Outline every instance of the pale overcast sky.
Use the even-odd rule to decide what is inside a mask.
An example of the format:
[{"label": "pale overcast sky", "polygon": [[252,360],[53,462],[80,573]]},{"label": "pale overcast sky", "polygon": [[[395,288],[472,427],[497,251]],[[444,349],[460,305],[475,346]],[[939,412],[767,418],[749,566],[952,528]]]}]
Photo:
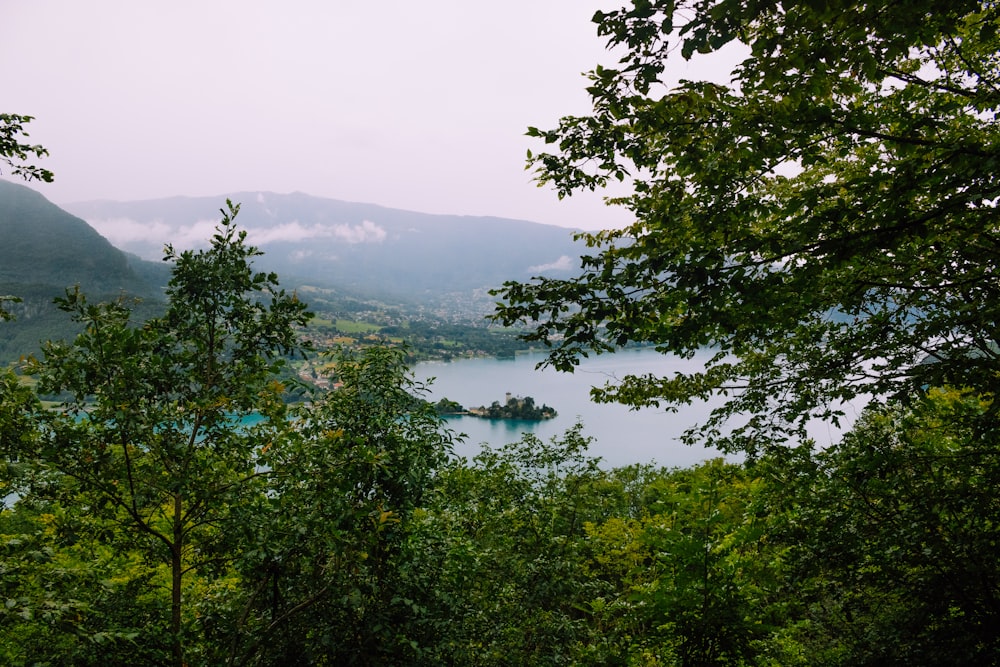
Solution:
[{"label": "pale overcast sky", "polygon": [[[596,0],[425,0],[421,2],[398,0],[173,0],[166,2],[47,0],[0,0],[0,60],[3,64],[1,112],[33,115],[30,140],[45,145],[52,155],[39,163],[55,172],[55,183],[31,185],[57,203],[96,199],[144,199],[178,195],[200,196],[242,191],[304,192],[313,195],[426,212],[500,216],[588,229],[616,226],[628,221],[626,212],[605,207],[599,196],[577,196],[560,202],[550,188],[537,189],[525,167],[525,150],[542,146],[523,135],[529,125],[551,128],[560,116],[589,111],[584,71],[612,62],[590,19],[596,9],[612,9],[619,3]],[[694,78],[682,62],[676,75]]]}]

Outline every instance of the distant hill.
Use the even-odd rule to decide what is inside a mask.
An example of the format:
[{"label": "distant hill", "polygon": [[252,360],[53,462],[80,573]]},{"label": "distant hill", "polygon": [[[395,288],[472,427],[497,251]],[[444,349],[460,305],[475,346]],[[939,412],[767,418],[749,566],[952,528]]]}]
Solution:
[{"label": "distant hill", "polygon": [[84,221],[59,208],[37,192],[22,185],[0,180],[0,294],[19,296],[23,302],[10,307],[17,317],[15,322],[0,323],[0,361],[4,362],[38,348],[39,340],[65,338],[76,332],[66,315],[53,306],[53,298],[65,294],[66,289],[79,284],[92,300],[104,299],[124,293],[155,302],[160,292],[158,282],[166,273],[163,268],[150,265],[137,257],[129,257],[110,243]]},{"label": "distant hill", "polygon": [[123,290],[135,293],[149,293],[151,286],[141,280],[122,251],[116,248],[83,220],[66,212],[32,189],[18,184],[0,180],[0,284],[33,284],[58,286],[60,290],[78,283],[91,291],[112,292]]},{"label": "distant hill", "polygon": [[171,268],[162,261],[163,245],[169,241],[178,249],[207,246],[227,197],[243,206],[237,222],[248,231],[249,241],[266,253],[256,262],[259,269],[277,271],[284,286],[313,285],[329,288],[322,293],[336,296],[338,306],[363,303],[368,297],[388,298],[387,304],[403,298],[433,316],[478,320],[491,309],[493,299],[486,291],[509,279],[526,279],[535,275],[564,276],[577,267],[582,248],[569,229],[501,218],[426,214],[309,196],[304,194],[243,193],[197,198],[180,197],[134,202],[91,201],[58,207],[30,188],[0,179],[0,295],[13,294],[24,300],[13,308],[18,320],[0,324],[0,363],[36,350],[41,340],[71,338],[76,329],[51,301],[78,283],[93,301],[116,297],[123,292],[143,298],[139,316],[154,314]]},{"label": "distant hill", "polygon": [[184,248],[185,243],[206,242],[227,198],[242,205],[237,222],[248,231],[249,241],[266,252],[260,266],[278,272],[284,283],[303,282],[342,288],[360,294],[383,295],[422,300],[451,295],[464,295],[494,287],[509,279],[524,279],[541,274],[560,277],[577,268],[583,245],[574,241],[572,230],[520,220],[484,217],[427,214],[316,197],[300,193],[241,192],[213,197],[179,197],[133,202],[93,201],[68,204],[64,208],[86,220],[121,248],[151,260],[160,256],[165,240]]}]

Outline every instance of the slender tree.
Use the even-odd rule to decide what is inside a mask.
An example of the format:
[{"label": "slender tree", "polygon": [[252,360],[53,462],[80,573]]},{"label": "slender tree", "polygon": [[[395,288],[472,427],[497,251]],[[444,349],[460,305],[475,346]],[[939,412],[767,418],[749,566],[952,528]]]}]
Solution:
[{"label": "slender tree", "polygon": [[257,466],[260,449],[266,444],[266,427],[243,427],[240,420],[255,413],[278,418],[284,409],[275,375],[283,362],[282,355],[298,348],[296,326],[308,321],[305,304],[278,288],[276,275],[253,271],[252,260],[261,253],[244,242],[246,234],[234,225],[238,207],[229,202],[208,250],[178,252],[168,246],[165,259],[175,262],[165,315],[143,323],[132,322],[127,302],[92,305],[77,291],[70,291],[59,304],[85,327],[74,343],[48,343],[43,358],[28,367],[38,378],[40,391],[66,396],[61,409],[37,414],[43,426],[35,461],[45,472],[37,492],[63,493],[87,504],[86,511],[105,520],[117,540],[130,535],[130,546],[169,568],[170,664],[180,667],[185,663],[184,580],[189,573],[206,568],[227,555],[214,548],[231,531],[230,514],[244,496],[257,491],[263,471]]}]

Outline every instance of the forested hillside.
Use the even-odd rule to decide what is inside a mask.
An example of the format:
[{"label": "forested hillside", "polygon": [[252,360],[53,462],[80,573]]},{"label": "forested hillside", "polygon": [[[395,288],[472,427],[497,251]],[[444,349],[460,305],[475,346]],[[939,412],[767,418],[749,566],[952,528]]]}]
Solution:
[{"label": "forested hillside", "polygon": [[113,246],[82,220],[67,213],[26,186],[0,180],[0,295],[17,296],[20,301],[7,307],[17,317],[0,328],[0,362],[5,363],[22,355],[37,351],[44,340],[72,338],[78,330],[57,312],[52,300],[79,286],[95,299],[113,298],[124,294],[154,302],[160,300],[161,288],[169,274],[169,268],[161,265],[151,266],[135,257],[130,258]]},{"label": "forested hillside", "polygon": [[[117,249],[80,218],[71,215],[24,186],[0,181],[0,295],[16,296],[20,301],[6,305],[15,318],[0,330],[0,363],[8,363],[38,351],[45,340],[71,340],[80,330],[57,309],[53,301],[78,286],[94,300],[113,299],[125,294],[138,299],[133,306],[137,318],[151,317],[162,311],[162,292],[170,276],[171,264],[163,261],[163,245],[150,250],[156,262]],[[413,359],[442,358],[489,354],[512,355],[514,350],[528,347],[511,333],[488,329],[484,314],[492,300],[486,290],[459,294],[457,284],[438,285],[442,292],[424,293],[417,299],[379,298],[364,294],[391,292],[392,276],[373,270],[364,273],[365,285],[359,288],[356,278],[350,278],[355,290],[339,285],[322,287],[302,281],[302,271],[294,282],[285,277],[290,287],[300,290],[318,315],[309,334],[317,344],[365,345],[374,341],[407,341]],[[274,268],[267,255],[256,258],[256,268]],[[213,214],[219,218],[218,201]]]},{"label": "forested hillside", "polygon": [[0,284],[7,285],[14,283],[67,286],[78,283],[90,290],[104,294],[123,290],[141,294],[149,291],[150,287],[140,281],[129,265],[128,258],[83,221],[65,212],[28,187],[0,180],[0,247],[3,251],[0,266]]},{"label": "forested hillside", "polygon": [[440,303],[467,301],[477,290],[480,295],[479,312],[484,315],[493,303],[484,292],[510,278],[526,279],[536,275],[564,276],[578,265],[576,259],[586,248],[573,240],[573,230],[526,221],[491,217],[430,214],[312,196],[304,193],[239,192],[210,197],[177,197],[135,202],[92,201],[66,204],[66,208],[99,229],[108,229],[109,239],[115,227],[149,230],[144,234],[130,234],[117,244],[148,259],[158,259],[165,239],[203,242],[203,238],[190,239],[191,230],[211,228],[209,221],[218,219],[218,202],[228,199],[242,203],[241,223],[248,232],[250,241],[265,251],[265,267],[297,282],[344,289],[363,296]]}]

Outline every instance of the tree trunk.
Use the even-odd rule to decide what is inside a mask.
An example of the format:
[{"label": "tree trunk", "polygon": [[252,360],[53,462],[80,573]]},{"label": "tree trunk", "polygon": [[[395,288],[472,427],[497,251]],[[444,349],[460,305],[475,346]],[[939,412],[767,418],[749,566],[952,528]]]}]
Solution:
[{"label": "tree trunk", "polygon": [[181,633],[181,602],[183,528],[181,519],[182,505],[182,499],[180,495],[174,495],[173,538],[171,549],[172,594],[171,617],[171,639],[172,661],[173,667],[184,667],[183,648]]}]

